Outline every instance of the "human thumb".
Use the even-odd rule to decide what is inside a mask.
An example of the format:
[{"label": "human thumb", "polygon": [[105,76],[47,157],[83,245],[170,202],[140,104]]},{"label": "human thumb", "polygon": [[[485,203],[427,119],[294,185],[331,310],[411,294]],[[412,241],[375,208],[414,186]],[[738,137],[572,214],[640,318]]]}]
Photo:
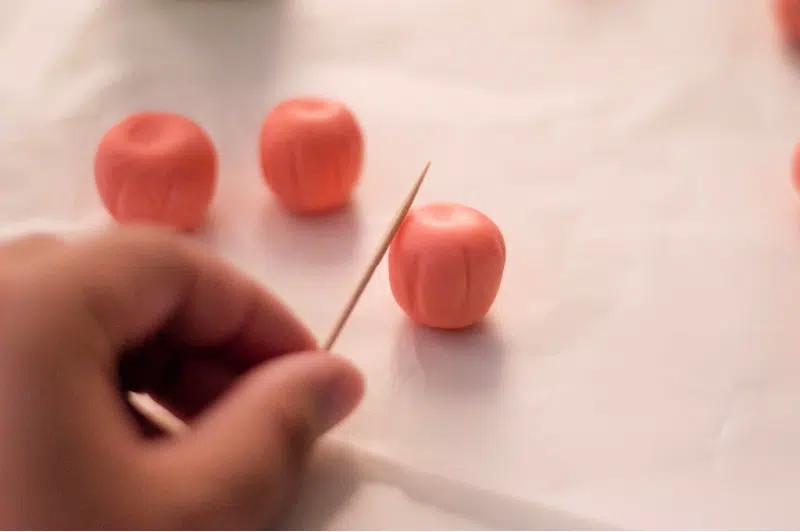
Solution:
[{"label": "human thumb", "polygon": [[347,361],[332,355],[312,352],[283,356],[254,369],[196,423],[191,431],[164,453],[162,472],[167,470],[172,502],[170,511],[175,512],[176,528],[246,528],[266,526],[280,515],[296,490],[301,472],[315,441],[351,413],[363,397],[364,385],[360,373]]}]

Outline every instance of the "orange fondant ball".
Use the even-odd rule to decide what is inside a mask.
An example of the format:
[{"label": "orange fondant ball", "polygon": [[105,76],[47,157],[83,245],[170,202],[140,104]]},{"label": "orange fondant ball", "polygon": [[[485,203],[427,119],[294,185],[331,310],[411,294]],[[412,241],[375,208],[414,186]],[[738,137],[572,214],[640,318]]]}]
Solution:
[{"label": "orange fondant ball", "polygon": [[782,37],[789,45],[796,46],[800,44],[800,0],[773,0],[774,12],[776,23]]},{"label": "orange fondant ball", "polygon": [[467,327],[480,321],[489,311],[499,290],[506,260],[506,249],[502,234],[493,221],[475,209],[457,204],[431,204],[410,211],[389,248],[389,273],[392,292],[398,304],[412,320],[420,324],[434,328],[455,329]]},{"label": "orange fondant ball", "polygon": [[99,194],[105,206],[114,219],[122,223],[144,223],[169,226],[184,230],[194,229],[201,225],[214,194],[217,176],[217,154],[211,139],[196,123],[180,115],[157,112],[142,112],[130,116],[113,126],[100,141],[95,158],[95,180]]},{"label": "orange fondant ball", "polygon": [[260,140],[260,158],[265,181],[281,203],[291,211],[302,214],[320,213],[341,207],[349,202],[360,175],[363,162],[364,143],[361,129],[353,113],[342,103],[320,98],[298,98],[285,101],[277,106],[266,118],[263,124]]},{"label": "orange fondant ball", "polygon": [[800,194],[800,143],[795,145],[795,146],[791,162],[791,173],[792,183],[796,191]]}]

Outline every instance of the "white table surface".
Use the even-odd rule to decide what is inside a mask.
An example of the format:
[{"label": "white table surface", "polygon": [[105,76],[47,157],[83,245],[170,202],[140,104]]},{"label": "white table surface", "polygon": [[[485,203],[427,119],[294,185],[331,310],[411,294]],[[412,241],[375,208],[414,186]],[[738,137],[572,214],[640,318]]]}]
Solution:
[{"label": "white table surface", "polygon": [[[800,201],[788,182],[791,151],[800,134],[800,66],[781,49],[766,1],[752,0],[306,0],[32,0],[0,2],[0,222],[5,236],[40,229],[81,230],[107,223],[90,175],[94,148],[102,133],[125,114],[148,107],[186,113],[210,131],[222,155],[221,182],[205,241],[282,295],[322,336],[330,326],[413,178],[430,157],[434,165],[418,200],[464,202],[490,215],[504,231],[508,250],[507,275],[490,319],[482,329],[464,334],[436,334],[411,328],[392,299],[384,263],[376,274],[337,346],[368,374],[369,395],[356,415],[332,435],[333,458],[321,458],[291,524],[335,528],[648,527],[800,527],[800,229]],[[281,98],[317,93],[345,100],[357,112],[367,135],[368,159],[355,207],[330,219],[299,223],[281,215],[260,179],[255,147],[261,119]]]}]

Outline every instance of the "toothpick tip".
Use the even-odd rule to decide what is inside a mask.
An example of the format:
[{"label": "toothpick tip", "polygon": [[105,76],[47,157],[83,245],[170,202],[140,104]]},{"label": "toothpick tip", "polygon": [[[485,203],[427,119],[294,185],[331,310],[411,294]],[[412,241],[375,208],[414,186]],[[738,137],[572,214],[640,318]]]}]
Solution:
[{"label": "toothpick tip", "polygon": [[351,295],[345,307],[339,316],[332,330],[323,346],[325,350],[330,350],[334,344],[362,293],[388,248],[399,228],[401,223],[407,214],[423,182],[431,164],[429,160],[406,197],[404,202],[394,219],[381,244],[376,251],[371,262],[361,278],[356,288]]}]

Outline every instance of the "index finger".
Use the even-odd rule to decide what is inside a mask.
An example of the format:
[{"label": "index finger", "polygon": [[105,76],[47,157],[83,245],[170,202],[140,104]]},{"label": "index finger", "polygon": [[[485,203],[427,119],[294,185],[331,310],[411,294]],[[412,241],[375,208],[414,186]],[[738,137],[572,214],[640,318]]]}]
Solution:
[{"label": "index finger", "polygon": [[[196,244],[174,233],[151,228],[122,228],[75,244],[67,250],[56,272],[62,282],[70,284],[79,296],[76,312],[85,312],[99,328],[113,353],[134,347],[164,331],[187,347],[202,347],[233,343],[242,348],[235,351],[259,357],[315,349],[316,341],[308,329],[283,302],[233,267]],[[260,360],[241,360],[252,365]]]}]

